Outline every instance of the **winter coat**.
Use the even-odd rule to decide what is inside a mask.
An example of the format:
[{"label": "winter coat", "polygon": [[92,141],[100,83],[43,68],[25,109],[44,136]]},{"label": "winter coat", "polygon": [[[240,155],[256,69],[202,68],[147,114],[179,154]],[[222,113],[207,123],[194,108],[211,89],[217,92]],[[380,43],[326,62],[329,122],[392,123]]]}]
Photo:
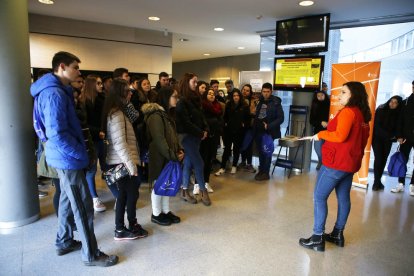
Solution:
[{"label": "winter coat", "polygon": [[177,103],[176,112],[176,116],[177,134],[189,134],[201,138],[203,137],[203,131],[209,131],[208,126],[203,114],[201,107],[199,107],[194,103],[186,99],[182,99]]},{"label": "winter coat", "polygon": [[102,140],[99,136],[99,134],[102,130],[102,114],[105,98],[105,94],[103,93],[99,93],[96,97],[94,102],[92,104],[92,101],[88,100],[85,101],[85,106],[87,118],[87,124],[88,124],[93,141],[97,141]]},{"label": "winter coat", "polygon": [[[284,115],[283,110],[281,104],[281,100],[279,97],[271,95],[269,99],[267,100],[264,99],[263,96],[260,97],[259,102],[256,108],[256,114],[254,122],[254,127],[255,133],[261,133],[265,132],[270,134],[273,139],[277,139],[281,137],[280,125],[284,122]],[[263,104],[267,104],[266,118],[262,119],[259,119],[259,115]],[[268,125],[266,131],[264,128],[263,122]]]},{"label": "winter coat", "polygon": [[231,101],[226,104],[224,116],[224,122],[225,126],[224,129],[224,133],[231,135],[237,135],[242,134],[246,126],[250,125],[250,115],[249,106],[244,102],[236,105]]},{"label": "winter coat", "polygon": [[[399,96],[394,96],[384,104],[379,106],[376,110],[375,114],[374,125],[373,138],[373,142],[377,141],[382,143],[383,141],[387,142],[391,142],[396,140],[397,123],[399,118],[402,107],[402,98]],[[398,105],[396,109],[390,109],[389,104],[392,99],[396,99],[398,101]]]},{"label": "winter coat", "polygon": [[319,132],[326,129],[321,125],[322,120],[323,121],[328,122],[329,118],[330,102],[329,100],[325,101],[321,101],[315,100],[317,101],[313,103],[311,107],[310,118],[310,124],[312,125],[313,129],[313,134],[317,134]]},{"label": "winter coat", "polygon": [[406,139],[412,143],[414,143],[414,91],[409,97],[402,102],[402,109],[399,117],[397,131],[397,138],[402,138]]},{"label": "winter coat", "polygon": [[203,113],[204,115],[210,131],[209,134],[210,137],[216,136],[221,134],[223,129],[224,124],[223,117],[224,109],[223,111],[222,106],[216,99],[214,102],[210,102],[207,100],[203,100],[202,105],[203,109]]},{"label": "winter coat", "polygon": [[168,115],[161,106],[155,103],[149,103],[142,106],[142,110],[144,114],[144,119],[146,126],[146,133],[149,144],[149,163],[148,167],[149,173],[148,181],[151,183],[157,179],[165,165],[170,161],[178,161],[177,153],[181,148],[179,144],[174,121]]},{"label": "winter coat", "polygon": [[50,72],[31,85],[31,95],[37,98],[37,108],[45,128],[47,140],[45,144],[46,160],[48,165],[58,169],[71,170],[77,170],[86,168],[89,164],[89,160],[83,135],[80,123],[75,111],[74,100],[71,87],[63,85],[57,76]]},{"label": "winter coat", "polygon": [[137,166],[140,162],[139,157],[139,150],[137,147],[137,143],[134,131],[132,125],[122,111],[117,111],[107,116],[107,134],[108,144],[106,162],[109,165],[113,165],[123,163],[127,166],[128,169],[131,174],[137,174]]}]

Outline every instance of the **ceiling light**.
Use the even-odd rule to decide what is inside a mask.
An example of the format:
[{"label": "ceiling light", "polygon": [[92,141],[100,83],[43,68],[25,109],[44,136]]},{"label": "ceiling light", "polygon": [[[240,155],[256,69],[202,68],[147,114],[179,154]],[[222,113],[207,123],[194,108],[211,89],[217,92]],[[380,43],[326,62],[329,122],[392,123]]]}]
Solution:
[{"label": "ceiling light", "polygon": [[314,1],[306,0],[304,1],[299,2],[299,5],[302,6],[310,6],[314,4]]},{"label": "ceiling light", "polygon": [[49,5],[54,4],[54,1],[52,0],[38,0],[40,3]]},{"label": "ceiling light", "polygon": [[205,53],[202,55],[206,56],[210,56],[210,54],[209,53]]},{"label": "ceiling light", "polygon": [[179,41],[184,42],[186,42],[190,40],[185,38],[184,38],[180,38]]},{"label": "ceiling light", "polygon": [[266,50],[263,50],[262,53],[268,53],[270,51]]},{"label": "ceiling light", "polygon": [[215,29],[214,27],[214,31],[218,31],[219,32],[224,31],[224,29],[220,27],[216,27]]},{"label": "ceiling light", "polygon": [[236,48],[240,50],[246,49],[245,48],[244,46],[240,46]]},{"label": "ceiling light", "polygon": [[155,16],[152,16],[148,17],[149,20],[154,21],[159,21],[160,19],[160,18]]}]

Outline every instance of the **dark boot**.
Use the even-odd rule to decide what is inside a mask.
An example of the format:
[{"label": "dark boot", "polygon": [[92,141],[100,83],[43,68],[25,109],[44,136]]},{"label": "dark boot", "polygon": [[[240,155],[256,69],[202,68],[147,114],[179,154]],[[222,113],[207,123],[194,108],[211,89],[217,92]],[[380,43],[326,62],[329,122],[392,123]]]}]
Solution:
[{"label": "dark boot", "polygon": [[209,197],[208,191],[205,188],[204,190],[200,190],[201,199],[202,203],[206,206],[210,206],[211,205],[211,201]]},{"label": "dark boot", "polygon": [[312,249],[316,251],[321,252],[325,251],[325,243],[324,236],[322,235],[312,235],[311,237],[307,239],[303,238],[300,239],[299,242],[300,245],[306,248]]},{"label": "dark boot", "polygon": [[188,202],[192,204],[196,204],[197,202],[197,200],[192,196],[190,194],[188,190],[189,189],[181,189],[180,194],[180,195],[183,200]]},{"label": "dark boot", "polygon": [[329,234],[324,234],[324,237],[326,241],[333,243],[340,247],[344,247],[344,239],[343,230],[339,230],[335,228],[334,228],[332,232]]}]

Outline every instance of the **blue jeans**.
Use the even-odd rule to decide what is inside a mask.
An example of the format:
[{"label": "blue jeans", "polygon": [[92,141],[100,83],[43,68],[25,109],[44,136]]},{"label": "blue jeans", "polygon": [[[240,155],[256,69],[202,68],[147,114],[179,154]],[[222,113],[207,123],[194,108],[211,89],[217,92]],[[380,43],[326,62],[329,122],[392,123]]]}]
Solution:
[{"label": "blue jeans", "polygon": [[182,141],[182,145],[185,153],[183,171],[183,181],[182,186],[184,189],[188,189],[190,179],[190,175],[193,168],[194,169],[196,181],[198,183],[201,190],[205,190],[204,167],[204,163],[199,150],[200,148],[201,139],[192,135],[186,135]]},{"label": "blue jeans", "polygon": [[328,212],[327,200],[332,191],[335,189],[338,205],[337,219],[334,227],[342,231],[344,229],[349,215],[351,206],[350,197],[350,192],[352,184],[353,173],[346,172],[326,167],[323,164],[318,175],[314,191],[314,224],[313,233],[316,235],[322,235],[325,230],[325,225]]},{"label": "blue jeans", "polygon": [[58,174],[59,176],[61,192],[59,204],[58,219],[58,230],[55,244],[57,248],[62,249],[71,246],[73,242],[73,232],[74,230],[71,221],[74,217],[77,229],[82,245],[81,253],[83,261],[91,261],[94,259],[98,249],[96,238],[94,232],[94,226],[93,222],[94,214],[92,199],[88,190],[84,170],[65,170],[57,169]]},{"label": "blue jeans", "polygon": [[318,141],[314,141],[314,150],[318,157],[318,162],[322,162],[322,145],[324,144],[324,140],[320,140]]},{"label": "blue jeans", "polygon": [[264,154],[261,149],[262,147],[262,137],[264,134],[265,133],[260,133],[255,136],[255,140],[259,157],[259,172],[269,174],[271,163],[272,157],[269,157]]}]

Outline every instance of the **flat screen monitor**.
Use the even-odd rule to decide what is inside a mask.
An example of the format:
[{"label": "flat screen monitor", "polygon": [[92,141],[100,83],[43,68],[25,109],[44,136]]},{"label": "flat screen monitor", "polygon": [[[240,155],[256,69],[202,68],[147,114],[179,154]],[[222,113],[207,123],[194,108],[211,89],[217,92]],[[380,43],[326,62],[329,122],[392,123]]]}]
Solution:
[{"label": "flat screen monitor", "polygon": [[275,58],[274,90],[300,91],[311,92],[319,91],[321,88],[323,74],[324,60],[324,56],[304,56],[302,57],[295,57]]},{"label": "flat screen monitor", "polygon": [[290,19],[278,21],[276,23],[276,44],[275,54],[287,54],[310,53],[323,52],[328,50],[328,46],[330,14],[324,14],[318,15]]}]

